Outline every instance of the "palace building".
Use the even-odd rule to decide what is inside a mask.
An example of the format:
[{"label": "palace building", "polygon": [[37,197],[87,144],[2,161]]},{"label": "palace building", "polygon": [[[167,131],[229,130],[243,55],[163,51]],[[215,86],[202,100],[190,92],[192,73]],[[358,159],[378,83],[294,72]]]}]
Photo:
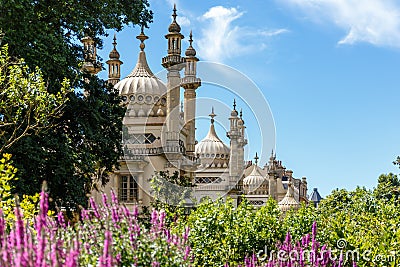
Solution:
[{"label": "palace building", "polygon": [[[149,38],[142,32],[136,37],[140,42],[140,49],[135,67],[127,77],[121,79],[121,62],[114,35],[114,49],[109,53],[108,68],[108,81],[118,90],[127,109],[123,122],[123,146],[124,154],[120,160],[120,167],[112,173],[108,184],[102,188],[106,193],[113,189],[118,195],[119,200],[127,204],[149,205],[152,201],[150,179],[161,171],[167,171],[171,174],[177,171],[196,185],[193,189],[193,196],[199,201],[203,198],[232,197],[238,204],[244,195],[254,206],[262,206],[270,196],[278,201],[281,209],[285,211],[292,208],[297,209],[302,201],[308,203],[306,178],[296,179],[291,170],[286,169],[273,152],[267,163],[263,166],[259,165],[257,154],[254,163],[245,159],[244,150],[247,143],[245,136],[245,123],[242,114],[238,112],[234,99],[229,121],[230,129],[225,133],[230,141],[227,145],[219,138],[214,126],[214,109],[210,110],[210,127],[207,135],[201,141],[196,141],[196,91],[201,89],[201,80],[197,75],[197,63],[199,59],[193,46],[192,32],[189,36],[189,45],[184,52],[181,44],[184,37],[176,20],[176,7],[173,8],[173,18],[166,35],[167,55],[160,60],[167,73],[166,84],[153,74],[147,62],[145,48],[145,40]],[[95,54],[94,42],[84,39],[84,46]],[[96,74],[99,69],[85,61],[86,71]],[[100,201],[99,193],[93,192],[94,197]],[[181,107],[181,90],[183,90],[183,107]]]}]

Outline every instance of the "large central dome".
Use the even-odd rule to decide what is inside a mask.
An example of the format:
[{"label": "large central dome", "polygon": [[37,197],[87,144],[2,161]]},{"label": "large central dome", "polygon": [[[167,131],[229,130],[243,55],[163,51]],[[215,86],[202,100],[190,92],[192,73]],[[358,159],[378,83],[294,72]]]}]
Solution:
[{"label": "large central dome", "polygon": [[162,97],[167,91],[166,85],[152,73],[147,63],[145,52],[141,51],[139,54],[138,62],[132,72],[125,78],[116,84],[115,88],[117,88],[122,96],[129,96],[133,95],[137,96],[142,95],[150,95]]},{"label": "large central dome", "polygon": [[[136,66],[129,75],[114,86],[119,92],[123,99],[128,104],[128,115],[133,116],[143,117],[150,116],[165,116],[165,108],[167,87],[162,81],[153,74],[148,65],[145,52],[144,51],[144,43],[142,41],[138,59]],[[142,32],[137,38],[141,40],[148,39]]]}]

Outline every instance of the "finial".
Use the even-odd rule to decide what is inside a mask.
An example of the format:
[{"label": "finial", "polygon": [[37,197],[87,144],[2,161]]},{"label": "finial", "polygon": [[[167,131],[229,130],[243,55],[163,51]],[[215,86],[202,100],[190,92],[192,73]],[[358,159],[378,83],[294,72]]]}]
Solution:
[{"label": "finial", "polygon": [[112,43],[114,47],[114,49],[116,49],[117,41],[116,43],[117,38],[116,40],[116,34],[114,31],[114,34],[113,43]]},{"label": "finial", "polygon": [[189,40],[190,46],[192,46],[193,39],[192,38],[192,30],[190,31]]},{"label": "finial", "polygon": [[243,116],[242,110],[241,108],[240,113],[240,119],[242,119],[242,114]]},{"label": "finial", "polygon": [[211,124],[214,124],[214,117],[218,116],[214,113],[214,107],[212,107],[212,111],[211,114],[208,115],[211,117]]},{"label": "finial", "polygon": [[234,98],[233,107],[236,112],[236,100]]},{"label": "finial", "polygon": [[176,20],[177,14],[176,13],[177,9],[176,8],[176,4],[174,3],[173,13],[172,16],[174,20],[175,22]]},{"label": "finial", "polygon": [[254,158],[255,160],[255,161],[256,166],[258,164],[258,160],[259,158],[257,152],[256,153],[256,154]]},{"label": "finial", "polygon": [[181,111],[182,113],[184,109],[184,105],[182,100],[181,102]]},{"label": "finial", "polygon": [[144,24],[142,24],[141,27],[141,31],[140,35],[139,35],[135,37],[141,41],[140,47],[141,51],[144,51],[145,46],[144,41],[149,38],[149,37],[144,34]]}]

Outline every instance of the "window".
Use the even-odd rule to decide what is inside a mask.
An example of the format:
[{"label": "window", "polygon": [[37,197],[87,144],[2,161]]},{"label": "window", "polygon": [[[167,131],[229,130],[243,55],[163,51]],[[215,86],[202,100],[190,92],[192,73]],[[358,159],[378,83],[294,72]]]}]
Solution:
[{"label": "window", "polygon": [[137,201],[138,187],[137,182],[134,176],[129,175],[119,176],[120,181],[119,182],[119,194],[118,194],[120,202],[133,202]]},{"label": "window", "polygon": [[152,144],[157,138],[151,133],[147,133],[143,134],[127,134],[124,136],[126,140],[125,139],[125,143],[130,144]]},{"label": "window", "polygon": [[222,181],[221,177],[196,177],[195,180],[196,183],[199,184],[218,183],[221,183]]}]

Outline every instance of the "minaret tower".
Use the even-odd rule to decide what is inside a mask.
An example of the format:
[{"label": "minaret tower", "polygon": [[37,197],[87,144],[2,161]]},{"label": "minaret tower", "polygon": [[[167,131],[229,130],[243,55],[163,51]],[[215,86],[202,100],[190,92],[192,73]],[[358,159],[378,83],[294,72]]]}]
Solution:
[{"label": "minaret tower", "polygon": [[121,77],[120,71],[120,67],[123,63],[120,59],[120,55],[118,51],[116,49],[117,42],[116,41],[116,35],[114,32],[113,45],[113,50],[110,52],[108,61],[106,61],[109,67],[108,79],[108,83],[114,85],[120,81],[120,75]]},{"label": "minaret tower", "polygon": [[167,69],[167,115],[165,141],[166,148],[164,151],[168,153],[174,159],[178,159],[180,147],[179,143],[180,137],[180,127],[179,123],[180,119],[180,113],[179,109],[180,99],[180,88],[181,80],[179,72],[184,66],[185,59],[181,55],[181,41],[184,37],[180,32],[181,28],[176,21],[177,14],[176,13],[176,7],[174,4],[173,15],[172,13],[173,20],[169,27],[169,33],[165,37],[168,41],[168,55],[162,58],[162,66]]},{"label": "minaret tower", "polygon": [[[238,151],[239,165],[240,163],[242,164],[238,166],[239,172],[239,174],[243,173],[245,167],[244,156],[244,148],[247,144],[248,142],[246,138],[245,137],[245,131],[246,127],[243,118],[243,113],[241,109],[240,113],[240,117],[238,121],[238,129],[239,133],[238,144]],[[256,152],[256,156],[258,160],[257,154]]]},{"label": "minaret tower", "polygon": [[82,44],[83,42],[84,50],[84,64],[82,68],[85,71],[93,75],[97,74],[101,69],[97,61],[97,54],[95,41],[89,36],[85,34],[85,37],[81,39]]},{"label": "minaret tower", "polygon": [[241,135],[240,130],[238,126],[239,116],[238,118],[238,113],[236,109],[236,100],[234,100],[233,106],[233,110],[231,111],[231,115],[229,119],[230,121],[230,129],[226,136],[230,138],[230,150],[229,173],[229,185],[232,189],[236,184],[240,177],[239,178],[240,173],[239,166],[243,165],[242,161],[239,158],[239,154],[238,152],[240,148],[239,143],[239,139]]},{"label": "minaret tower", "polygon": [[185,76],[181,80],[181,86],[185,89],[184,94],[184,119],[186,127],[188,131],[188,135],[186,145],[186,152],[190,155],[194,155],[195,147],[195,121],[196,99],[196,89],[201,86],[201,80],[196,77],[196,65],[199,60],[196,56],[196,51],[192,45],[193,40],[192,37],[192,32],[190,32],[190,37],[189,42],[190,44],[185,53],[186,57]]}]

